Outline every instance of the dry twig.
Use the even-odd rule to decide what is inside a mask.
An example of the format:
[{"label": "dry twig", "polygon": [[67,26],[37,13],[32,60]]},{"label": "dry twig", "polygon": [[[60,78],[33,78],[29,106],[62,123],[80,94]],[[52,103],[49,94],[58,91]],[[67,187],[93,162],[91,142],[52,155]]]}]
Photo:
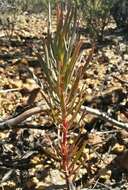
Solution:
[{"label": "dry twig", "polygon": [[[0,130],[7,130],[11,128],[15,128],[19,127],[17,125],[24,121],[28,118],[32,116],[33,115],[43,112],[45,115],[48,110],[45,110],[41,107],[35,107],[33,108],[32,108],[26,111],[15,117],[1,122],[0,125]],[[99,117],[99,118],[108,122],[122,129],[128,130],[128,123],[124,123],[120,121],[118,121],[108,116],[107,113],[102,112],[97,109],[91,108],[87,106],[82,106],[81,110],[83,110],[81,111],[87,110],[85,111],[95,116]]]}]

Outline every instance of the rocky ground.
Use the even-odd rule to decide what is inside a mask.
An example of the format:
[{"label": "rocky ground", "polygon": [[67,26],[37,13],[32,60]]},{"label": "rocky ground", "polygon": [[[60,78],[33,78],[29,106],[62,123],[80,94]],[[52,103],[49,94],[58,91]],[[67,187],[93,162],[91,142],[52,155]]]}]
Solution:
[{"label": "rocky ground", "polygon": [[[58,169],[59,165],[46,154],[44,147],[48,148],[47,142],[44,141],[44,136],[48,135],[52,137],[56,134],[53,124],[47,115],[42,115],[38,114],[29,118],[20,125],[14,129],[0,131],[0,177],[1,181],[0,190],[7,189],[39,189],[52,190],[57,189],[61,190],[66,188],[64,184],[65,182],[61,174]],[[35,16],[25,17],[20,18],[15,30],[13,38],[9,41],[5,36],[5,32],[1,31],[0,46],[0,120],[3,121],[5,119],[16,116],[32,105],[36,102],[43,102],[38,86],[31,76],[27,69],[29,67],[37,76],[41,78],[41,74],[40,65],[36,56],[31,47],[32,44],[42,52],[42,40],[46,33],[47,27],[44,17]],[[84,77],[85,87],[87,97],[84,104],[108,113],[111,117],[123,122],[128,122],[128,40],[125,32],[117,30],[112,26],[106,33],[104,43],[96,45],[92,61],[87,66]],[[84,150],[84,155],[81,168],[78,174],[76,181],[77,189],[112,189],[121,190],[128,189],[128,132],[89,114],[84,118],[85,128],[89,134],[87,143]],[[81,63],[84,63],[87,55],[91,48],[90,41],[86,33],[80,37],[84,39]],[[28,129],[33,127],[38,129]]]}]

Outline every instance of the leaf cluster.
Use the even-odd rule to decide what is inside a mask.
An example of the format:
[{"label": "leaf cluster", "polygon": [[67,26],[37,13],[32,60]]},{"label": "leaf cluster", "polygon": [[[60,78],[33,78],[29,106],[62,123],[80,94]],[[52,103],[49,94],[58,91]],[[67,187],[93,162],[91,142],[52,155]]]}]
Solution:
[{"label": "leaf cluster", "polygon": [[84,83],[80,90],[79,83],[85,71],[86,65],[81,66],[80,62],[80,50],[82,45],[82,41],[77,41],[76,26],[76,18],[77,20],[76,12],[76,8],[70,8],[65,15],[61,8],[58,5],[57,10],[56,31],[53,33],[51,30],[51,21],[49,21],[48,32],[47,37],[44,43],[44,55],[40,55],[38,52],[38,57],[40,61],[44,77],[45,95],[47,102],[51,109],[55,120],[57,120],[64,114],[68,120],[70,124],[76,116],[79,111],[82,104],[84,100],[85,93],[84,88]]},{"label": "leaf cluster", "polygon": [[[38,83],[42,90],[42,94],[48,105],[50,109],[49,115],[52,117],[54,124],[56,124],[58,131],[60,130],[59,142],[58,146],[56,147],[58,155],[63,161],[63,168],[67,174],[65,175],[73,175],[77,169],[76,164],[82,155],[83,149],[85,146],[85,137],[81,138],[81,133],[77,137],[70,137],[71,132],[76,128],[74,127],[79,127],[79,123],[83,117],[83,115],[81,112],[81,107],[86,97],[85,86],[84,81],[82,84],[82,79],[85,72],[86,66],[90,60],[92,56],[92,50],[86,60],[84,64],[81,64],[81,49],[83,42],[77,38],[76,26],[77,24],[77,8],[69,7],[66,13],[65,12],[60,4],[58,4],[56,12],[57,17],[56,20],[56,28],[54,33],[51,27],[51,16],[49,11],[49,17],[47,37],[44,39],[43,52],[45,53],[36,52],[41,65],[43,76],[43,81]],[[74,126],[74,122],[78,114],[80,114],[80,118],[77,122],[77,126]],[[74,143],[68,143],[71,139]]]}]

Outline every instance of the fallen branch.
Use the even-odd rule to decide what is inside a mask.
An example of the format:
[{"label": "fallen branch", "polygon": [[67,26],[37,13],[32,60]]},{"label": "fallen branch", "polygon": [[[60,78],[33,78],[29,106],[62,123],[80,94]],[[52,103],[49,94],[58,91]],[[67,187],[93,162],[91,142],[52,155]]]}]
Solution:
[{"label": "fallen branch", "polygon": [[123,79],[116,77],[118,76],[112,75],[113,77],[114,78],[118,80],[120,82],[126,85],[127,86],[128,85],[128,81],[127,80],[123,80]]},{"label": "fallen branch", "polygon": [[35,107],[33,108],[32,108],[26,111],[15,117],[4,121],[0,123],[0,130],[7,130],[11,128],[17,128],[17,125],[24,121],[28,118],[32,116],[33,115],[43,112],[46,114],[46,110],[42,109],[44,108],[39,107]]},{"label": "fallen branch", "polygon": [[2,89],[0,90],[0,94],[3,93],[1,94],[5,93],[16,92],[21,90],[21,88],[16,88],[12,89]]},{"label": "fallen branch", "polygon": [[128,130],[128,123],[124,123],[116,120],[108,116],[107,113],[99,111],[100,110],[92,108],[85,106],[83,106],[82,108],[83,112],[85,109],[86,111],[87,112],[93,115],[97,116],[101,119],[106,121],[123,129],[124,129]]},{"label": "fallen branch", "polygon": [[[35,107],[33,108],[32,108],[28,110],[13,118],[7,120],[0,123],[0,130],[6,130],[14,128],[18,128],[18,126],[17,125],[21,123],[33,115],[43,112],[45,115],[48,110],[45,110],[41,107]],[[107,113],[102,112],[97,109],[91,108],[87,106],[82,106],[81,110],[83,111],[87,110],[85,111],[91,114],[97,116],[101,119],[106,121],[123,129],[124,129],[128,130],[128,123],[124,123],[116,120],[108,116]]]}]

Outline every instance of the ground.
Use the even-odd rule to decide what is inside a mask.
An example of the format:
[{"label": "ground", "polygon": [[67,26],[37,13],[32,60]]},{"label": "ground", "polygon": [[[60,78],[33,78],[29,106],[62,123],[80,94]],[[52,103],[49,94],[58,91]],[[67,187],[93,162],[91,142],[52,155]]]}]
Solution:
[{"label": "ground", "polygon": [[[56,132],[53,124],[47,115],[36,114],[29,118],[13,130],[1,130],[0,135],[0,176],[1,182],[0,189],[38,189],[52,190],[57,189],[61,190],[65,188],[63,176],[58,170],[59,164],[52,159],[45,153],[45,148],[48,148],[48,141],[44,138],[48,135],[54,138]],[[32,48],[32,45],[42,51],[42,41],[46,34],[47,28],[46,21],[43,16],[32,15],[25,17],[22,16],[15,30],[14,35],[10,41],[4,36],[5,32],[1,31],[0,44],[0,121],[17,115],[24,111],[28,108],[39,102],[43,103],[45,108],[45,101],[43,100],[38,86],[28,71],[28,67],[35,73],[37,77],[41,78],[41,71],[39,62]],[[128,51],[127,36],[121,31],[116,30],[114,24],[111,24],[109,29],[106,33],[104,42],[102,44],[97,42],[93,58],[87,66],[83,80],[84,80],[87,97],[84,105],[98,109],[109,114],[109,116],[123,122],[128,123],[127,111],[128,107]],[[84,119],[85,129],[88,133],[88,140],[85,147],[80,170],[76,179],[76,183],[77,189],[124,189],[128,189],[127,177],[128,177],[128,131],[120,128],[93,116],[89,114]],[[91,49],[91,44],[88,36],[86,33],[80,36],[84,41],[81,64],[86,61],[86,56]],[[39,129],[31,129],[34,128],[41,128]],[[79,128],[76,132],[79,133]]]}]

